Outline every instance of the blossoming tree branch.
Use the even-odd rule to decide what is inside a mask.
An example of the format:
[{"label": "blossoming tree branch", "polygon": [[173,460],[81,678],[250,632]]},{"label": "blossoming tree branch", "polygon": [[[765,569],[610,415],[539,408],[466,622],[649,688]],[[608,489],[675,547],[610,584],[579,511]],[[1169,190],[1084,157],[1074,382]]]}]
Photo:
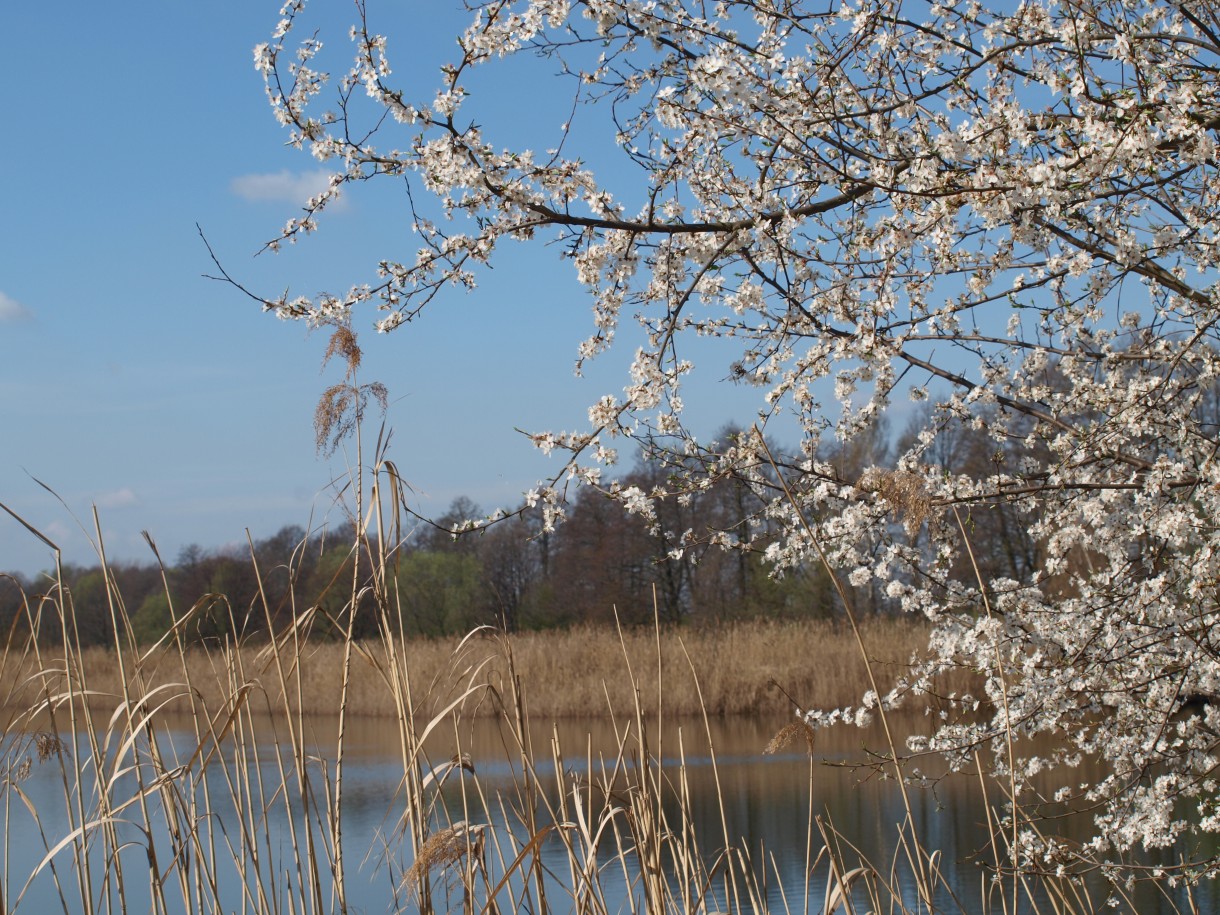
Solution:
[{"label": "blossoming tree branch", "polygon": [[[588,290],[592,332],[573,354],[583,363],[610,348],[623,321],[644,329],[624,388],[591,405],[588,429],[536,434],[539,446],[570,450],[569,478],[603,487],[650,520],[659,500],[688,498],[728,477],[747,483],[759,498],[758,524],[727,531],[673,531],[676,543],[708,537],[729,549],[764,548],[778,570],[809,562],[818,547],[848,582],[935,622],[931,660],[890,697],[864,696],[863,712],[930,692],[937,672],[963,666],[980,673],[983,695],[939,697],[939,728],[912,749],[944,752],[956,767],[986,766],[1016,803],[1091,811],[1094,842],[1073,847],[1017,819],[1014,864],[1055,868],[1124,861],[1131,849],[1169,846],[1189,832],[1220,833],[1216,770],[1220,757],[1220,399],[1217,394],[1220,17],[1210,0],[1036,0],[997,4],[872,0],[467,0],[470,21],[433,86],[396,82],[393,59],[421,37],[378,35],[362,2],[350,35],[318,35],[303,0],[293,0],[271,41],[255,50],[273,110],[293,141],[333,168],[330,185],[269,244],[274,248],[313,230],[328,205],[355,182],[406,181],[418,249],[379,264],[344,296],[262,299],[279,316],[324,323],[369,310],[382,332],[398,329],[521,243],[552,244]],[[480,75],[524,56],[545,69],[547,94],[567,93],[572,118],[527,149],[508,146],[478,125]],[[700,441],[682,421],[690,339],[720,337],[737,347],[721,374],[758,390],[758,424],[725,442]],[[923,400],[899,456],[854,478],[823,458],[827,446],[863,436],[893,404]],[[625,436],[671,464],[670,486],[647,492],[601,479]],[[1036,561],[1005,566],[975,562],[974,520],[1000,515],[1022,535]],[[941,458],[952,435],[990,442],[996,458],[962,469]],[[799,430],[799,449],[769,458],[763,434],[778,419]],[[1050,765],[1068,772],[1056,798],[1033,797],[1030,778]],[[1204,854],[1171,867],[1188,879],[1212,872],[1218,861]],[[342,71],[323,70],[322,41],[351,47]],[[537,492],[551,523],[563,514],[558,482]],[[1070,774],[1085,759],[1105,762],[1094,780]]]}]

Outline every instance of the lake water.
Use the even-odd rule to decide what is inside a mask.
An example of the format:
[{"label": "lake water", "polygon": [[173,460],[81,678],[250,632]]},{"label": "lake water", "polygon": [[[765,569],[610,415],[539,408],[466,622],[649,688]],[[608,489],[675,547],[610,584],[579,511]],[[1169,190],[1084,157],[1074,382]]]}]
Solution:
[{"label": "lake water", "polygon": [[[866,747],[883,748],[881,733],[841,727],[820,732],[812,766],[803,739],[773,756],[761,750],[786,720],[711,721],[710,738],[701,721],[668,722],[649,739],[674,792],[685,791],[689,816],[687,842],[712,863],[730,841],[747,853],[770,912],[821,912],[829,870],[824,860],[809,874],[808,861],[824,845],[819,833],[810,834],[810,810],[826,818],[858,851],[844,851],[849,868],[860,856],[875,865],[913,912],[921,910],[910,871],[896,847],[906,808],[895,782],[843,764],[867,759]],[[343,774],[343,842],[349,911],[366,913],[417,911],[418,903],[403,881],[413,859],[399,829],[406,802],[401,790],[403,766],[394,723],[365,720],[349,723]],[[462,749],[475,773],[455,769],[439,788],[431,788],[434,831],[453,820],[491,824],[484,843],[490,881],[496,881],[510,853],[507,833],[525,836],[519,805],[521,774],[505,732],[478,718],[457,733],[438,735],[428,743],[429,759],[439,761]],[[54,885],[57,879],[69,901],[67,912],[84,912],[69,856],[61,851],[20,896],[26,878],[67,830],[63,776],[53,760],[32,766],[28,777],[3,794],[8,827],[0,845],[7,876],[0,912],[64,912]],[[222,851],[246,829],[262,850],[259,865],[281,883],[300,887],[290,863],[306,832],[298,793],[276,795],[275,741],[257,747],[263,778],[244,778],[242,767],[212,764],[193,792],[210,791],[212,814],[205,819]],[[985,865],[992,861],[978,779],[955,775],[930,788],[909,791],[915,834],[927,849],[936,849],[948,888],[937,897],[938,911],[984,912],[983,897],[993,885]],[[564,786],[598,781],[620,745],[613,728],[602,723],[566,722],[533,729],[534,755],[542,793],[532,811],[544,825]],[[146,834],[126,821],[141,821],[135,806],[117,814],[128,911],[147,911],[149,899]],[[608,844],[598,856],[606,902],[611,911],[640,908],[643,892],[636,869],[624,876]],[[541,846],[545,891],[554,912],[570,911],[568,857],[554,832]],[[215,868],[225,911],[289,910],[286,899],[257,899],[222,856]],[[309,722],[314,789],[334,777],[335,722],[321,718]],[[1148,885],[1135,891],[1133,910],[1151,915],[1176,911],[1174,904]],[[440,910],[462,906],[458,882],[434,871],[434,900]],[[104,864],[94,862],[93,908],[118,907],[117,885],[103,882]],[[163,752],[185,764],[195,745],[186,726],[163,742]],[[246,791],[264,816],[242,821],[229,797]],[[1194,893],[1200,912],[1220,912],[1220,897],[1210,885]],[[746,908],[715,887],[708,892],[708,911]],[[630,768],[610,793],[611,803],[627,803],[624,785],[636,777]],[[132,774],[120,771],[111,796],[131,795]],[[671,795],[664,807],[672,831],[682,828],[676,800]],[[1084,838],[1088,820],[1060,823],[1069,837]],[[153,839],[162,865],[173,857],[165,834]],[[562,773],[550,762],[553,737],[563,749]],[[181,893],[167,895],[169,911],[185,911]],[[321,910],[332,911],[331,887],[320,888]],[[105,777],[119,756],[112,752],[102,770]]]}]

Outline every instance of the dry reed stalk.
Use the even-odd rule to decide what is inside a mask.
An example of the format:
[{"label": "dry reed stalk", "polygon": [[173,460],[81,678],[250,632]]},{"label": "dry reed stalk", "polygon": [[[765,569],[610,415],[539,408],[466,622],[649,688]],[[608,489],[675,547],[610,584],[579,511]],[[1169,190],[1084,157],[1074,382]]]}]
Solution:
[{"label": "dry reed stalk", "polygon": [[[606,880],[622,881],[629,903],[613,909],[661,915],[775,910],[752,852],[729,831],[708,716],[789,711],[792,702],[823,707],[853,704],[867,684],[885,692],[926,643],[928,627],[908,620],[850,617],[851,628],[824,621],[767,621],[708,629],[607,630],[589,627],[550,633],[474,633],[459,640],[412,642],[405,639],[385,572],[399,535],[380,515],[385,495],[374,485],[353,551],[369,559],[379,615],[379,638],[355,643],[350,621],[366,587],[354,576],[337,620],[350,622],[338,643],[307,642],[309,610],[278,632],[264,599],[268,644],[227,643],[212,652],[187,648],[183,637],[196,606],[179,616],[159,645],[144,650],[133,643],[127,610],[106,574],[115,641],[105,649],[80,648],[70,596],[63,584],[39,605],[60,622],[63,650],[50,654],[34,643],[5,645],[0,664],[8,689],[0,702],[27,732],[45,718],[49,736],[26,745],[62,773],[69,831],[37,868],[49,870],[64,910],[135,910],[133,886],[145,880],[154,913],[230,911],[221,886],[237,874],[243,911],[345,912],[347,875],[342,856],[342,767],[348,718],[375,715],[394,720],[400,736],[402,820],[382,859],[414,896],[421,915],[453,910],[457,887],[463,912],[610,915]],[[919,844],[908,810],[887,876],[817,814],[812,790],[807,805],[805,874],[824,859],[829,870],[823,911],[853,912],[853,892],[865,893],[871,911],[906,912],[904,880],[917,881],[918,911],[933,911],[933,898],[947,888],[938,855]],[[709,744],[723,833],[714,856],[696,840],[686,749],[680,736],[676,757],[662,752],[661,716],[702,715]],[[539,754],[531,742],[530,713],[534,718],[609,717],[618,741],[612,752],[596,759],[586,746],[582,777],[570,773],[555,728],[549,753]],[[473,740],[467,718],[498,716],[504,757],[519,777],[512,791],[487,793],[464,750]],[[561,905],[549,902],[541,846],[557,836],[572,882]],[[338,715],[339,736],[332,753],[311,748],[305,715]],[[1095,910],[1066,883],[1045,884],[1059,913]],[[436,767],[424,746],[434,733],[454,737],[458,755]],[[165,737],[183,722],[177,711],[189,713],[195,743],[179,758]],[[146,848],[120,842],[114,822],[122,814],[149,840]],[[799,721],[780,731],[768,751],[803,735],[812,751],[813,732]],[[57,876],[55,856],[62,850],[78,882],[76,898]],[[395,503],[401,500],[396,470],[378,461]],[[0,872],[0,910],[7,910],[13,877]],[[890,739],[891,762],[901,776],[901,762]],[[269,824],[286,822],[289,842]],[[799,911],[810,912],[809,883]],[[523,829],[490,828],[497,819]],[[544,758],[556,775],[539,776]],[[815,832],[825,847],[813,857]]]},{"label": "dry reed stalk", "polygon": [[763,755],[773,755],[790,744],[799,736],[804,738],[809,753],[812,757],[815,747],[815,733],[812,727],[802,719],[785,725],[772,739],[763,750]]},{"label": "dry reed stalk", "polygon": [[486,825],[473,825],[459,821],[432,834],[421,846],[414,862],[407,872],[405,878],[408,888],[418,894],[426,874],[437,868],[445,869],[471,855],[478,855],[486,829]]},{"label": "dry reed stalk", "polygon": [[[34,754],[62,777],[67,836],[47,837],[37,809],[29,808],[48,855],[31,876],[48,870],[63,911],[134,911],[136,886],[147,880],[147,907],[156,913],[234,911],[226,882],[237,881],[241,911],[346,912],[347,904],[342,834],[346,726],[355,715],[393,719],[400,739],[402,820],[382,859],[413,893],[421,915],[456,909],[447,878],[434,888],[428,875],[438,869],[459,882],[463,912],[606,915],[612,910],[603,882],[621,878],[629,910],[658,915],[774,910],[751,854],[729,831],[708,716],[790,711],[790,703],[826,707],[854,704],[867,683],[886,691],[926,643],[928,627],[908,620],[850,617],[850,628],[824,621],[753,622],[711,629],[579,630],[508,635],[485,632],[433,643],[406,640],[392,590],[393,543],[399,543],[403,486],[379,439],[371,482],[363,477],[359,436],[351,483],[357,510],[353,554],[370,566],[371,586],[354,572],[339,612],[340,641],[308,643],[309,608],[278,631],[264,597],[267,644],[228,642],[210,651],[186,647],[184,633],[203,605],[178,613],[169,599],[172,629],[151,649],[135,646],[129,616],[106,565],[99,524],[94,518],[114,638],[108,647],[82,649],[61,568],[56,588],[25,610],[31,633],[44,613],[59,625],[59,651],[11,637],[0,655],[0,742],[17,733],[25,743],[0,743],[0,773],[27,774]],[[852,911],[853,884],[867,893],[872,911],[907,912],[897,870],[917,876],[922,904],[942,885],[938,852],[928,853],[904,825],[888,880],[858,854],[817,812],[809,792],[804,872],[812,874],[814,827],[821,832],[830,873],[824,911]],[[697,840],[685,748],[679,736],[677,758],[662,752],[661,716],[702,715],[716,781],[723,843],[713,857]],[[618,741],[611,754],[597,759],[586,745],[582,777],[569,773],[556,728],[547,754],[532,745],[529,717],[609,717]],[[339,327],[326,354],[344,357],[346,377],[323,398],[318,445],[333,445],[379,389],[355,384],[360,352],[350,329]],[[498,716],[504,757],[517,775],[515,790],[488,794],[463,749],[472,739],[467,718]],[[543,842],[557,836],[572,883],[562,904],[552,906],[544,879]],[[915,521],[926,509],[914,480],[892,477],[875,481],[881,493]],[[339,736],[326,759],[307,738],[307,715],[336,715]],[[369,587],[379,611],[377,640],[354,642],[351,621]],[[26,874],[10,874],[5,858],[0,863],[0,912],[20,906]],[[456,739],[456,757],[436,767],[424,746],[433,733]],[[17,782],[0,778],[4,833],[10,836]],[[1057,912],[1093,910],[1064,885],[1055,896]],[[193,739],[180,755],[169,735],[182,724],[186,712]],[[803,735],[812,751],[809,726],[794,722],[767,749]],[[120,818],[147,841],[120,840]],[[65,866],[75,874],[75,894],[58,876]],[[524,829],[489,828],[495,819]],[[811,911],[808,883],[800,911]],[[539,775],[543,759],[555,774]]]},{"label": "dry reed stalk", "polygon": [[[176,637],[149,651],[118,640],[112,649],[83,651],[72,642],[57,660],[44,656],[32,666],[20,650],[0,656],[0,669],[68,701],[59,714],[79,707],[91,750],[65,752],[45,741],[45,762],[65,768],[65,795],[81,799],[75,786],[97,758],[105,773],[139,765],[133,796],[109,795],[73,821],[83,840],[68,852],[78,872],[100,853],[148,885],[156,912],[228,910],[220,894],[230,868],[242,873],[244,910],[305,912],[342,911],[345,896],[333,885],[344,878],[334,848],[340,832],[332,762],[306,756],[304,715],[341,682],[345,649],[354,664],[347,674],[349,714],[384,714],[381,706],[357,709],[364,696],[393,706],[402,737],[404,816],[398,887],[408,887],[423,915],[458,909],[480,915],[508,911],[605,915],[620,908],[603,885],[614,879],[642,894],[625,910],[683,915],[727,907],[736,912],[773,910],[756,860],[725,827],[714,855],[696,839],[684,746],[662,763],[660,720],[688,690],[703,718],[737,708],[705,693],[704,674],[720,691],[733,689],[729,673],[754,666],[821,704],[855,699],[834,692],[832,680],[856,675],[854,637],[824,622],[747,624],[723,629],[608,633],[596,630],[465,639],[460,643],[408,643],[387,624],[378,642],[308,645],[293,628],[263,647],[234,645],[212,652],[189,650]],[[578,664],[603,690],[593,713],[608,709],[618,733],[618,750],[604,759],[585,758],[586,779],[563,776],[557,797],[542,789],[536,768],[544,757],[557,774],[568,771],[556,736],[547,755],[534,750],[526,723],[526,691],[550,678],[575,676]],[[923,870],[927,875],[926,899],[943,883],[937,859],[904,830],[888,873],[859,859],[859,852],[817,817],[810,793],[808,833],[822,827],[829,870],[826,906],[850,913],[853,890],[866,894],[872,911],[905,912],[900,877]],[[463,722],[473,715],[500,715],[507,759],[524,776],[519,793],[487,794],[462,751]],[[112,834],[97,818],[118,809],[128,810],[142,829],[171,838],[155,872],[126,864]],[[919,627],[893,620],[863,620],[859,628],[890,668],[876,668],[879,685],[895,674],[923,634]],[[543,842],[553,835],[563,849],[572,885],[552,904],[541,882]],[[197,744],[184,759],[158,753],[160,735],[183,721],[170,711],[176,704],[191,712]],[[429,734],[448,732],[459,741],[458,756],[437,768],[422,748]],[[114,710],[107,723],[78,700],[85,689],[100,691],[100,705]],[[1093,911],[1091,903],[1070,898],[1065,883],[1056,911]],[[553,690],[539,697],[543,715],[566,707]],[[275,818],[294,830],[287,846],[267,828]],[[442,781],[461,792],[457,809],[441,803]],[[487,827],[496,819],[527,827],[520,833]],[[66,909],[75,910],[70,889],[56,882]],[[788,737],[811,736],[797,724],[785,729]],[[289,752],[279,752],[285,726],[291,733]],[[260,750],[269,740],[276,750],[270,764]],[[762,690],[755,693],[782,706],[788,701]],[[96,891],[85,881],[77,894],[86,900]],[[782,910],[810,912],[809,886],[803,905]],[[227,811],[224,838],[213,827]],[[92,747],[125,747],[117,756]],[[114,673],[121,654],[126,679]],[[387,862],[400,852],[388,844]],[[430,885],[430,871],[446,877]]]},{"label": "dry reed stalk", "polygon": [[[763,450],[789,505],[793,509],[821,564],[835,589],[857,645],[868,683],[874,696],[883,696],[883,688],[878,678],[872,653],[862,631],[860,619],[847,589],[828,557],[821,540],[810,523],[801,504],[794,496],[783,473],[776,463],[768,445],[756,428]],[[900,838],[905,836],[907,827],[913,828],[912,806],[907,788],[903,762],[890,726],[886,703],[879,702],[876,709],[889,751],[889,759],[906,814],[904,826],[899,829]],[[914,883],[921,905],[926,905],[930,912],[934,910],[933,899],[935,887],[930,878],[924,857],[918,854],[914,859]],[[918,845],[918,836],[911,835],[912,840]]]}]

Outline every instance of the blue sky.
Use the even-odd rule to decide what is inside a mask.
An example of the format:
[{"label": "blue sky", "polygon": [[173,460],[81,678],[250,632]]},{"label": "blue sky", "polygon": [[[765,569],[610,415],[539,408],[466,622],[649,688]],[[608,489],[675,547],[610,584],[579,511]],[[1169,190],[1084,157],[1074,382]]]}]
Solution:
[{"label": "blue sky", "polygon": [[[55,541],[69,562],[93,563],[91,510],[97,505],[110,559],[150,561],[139,531],[147,529],[170,561],[190,542],[210,549],[270,535],[284,525],[337,520],[330,481],[346,472],[342,454],[328,462],[314,454],[312,416],[317,397],[339,372],[319,373],[326,336],[263,314],[237,291],[201,276],[213,271],[197,223],[235,278],[265,293],[339,291],[371,277],[377,260],[414,251],[401,189],[386,182],[362,186],[324,219],[319,236],[277,255],[253,256],[313,191],[320,164],[284,143],[252,64],[252,47],[268,39],[279,17],[276,0],[100,4],[73,1],[54,8],[10,2],[0,7],[0,68],[6,141],[0,147],[4,191],[0,217],[0,410],[0,501]],[[539,246],[514,252],[472,293],[453,292],[418,321],[387,336],[373,335],[371,313],[356,321],[366,357],[363,379],[384,382],[391,396],[392,456],[416,489],[420,511],[439,513],[460,494],[488,509],[516,504],[522,492],[558,468],[558,457],[542,457],[515,429],[584,428],[587,404],[622,389],[631,353],[623,347],[578,380],[572,371],[577,345],[592,329],[588,302],[555,250]],[[388,33],[397,79],[427,97],[463,17],[445,0],[369,1],[374,29]],[[565,87],[534,74],[524,86],[509,69],[492,95],[508,132],[545,128],[550,114],[566,109]],[[52,552],[10,518],[0,514],[0,568],[31,573],[51,566]],[[686,398],[706,435],[730,419],[751,421],[742,392],[717,390],[715,396]],[[346,59],[351,3],[314,0],[309,14]]]}]

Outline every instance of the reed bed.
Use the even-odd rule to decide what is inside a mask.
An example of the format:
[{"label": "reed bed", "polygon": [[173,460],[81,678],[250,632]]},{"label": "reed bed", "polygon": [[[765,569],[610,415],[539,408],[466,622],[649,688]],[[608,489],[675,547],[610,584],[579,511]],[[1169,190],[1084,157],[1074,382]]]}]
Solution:
[{"label": "reed bed", "polygon": [[[794,799],[793,815],[805,817],[805,889],[775,904],[766,850],[746,848],[727,829],[711,840],[695,825],[688,765],[671,744],[663,762],[658,712],[682,714],[691,695],[702,718],[789,700],[767,683],[772,677],[829,705],[850,698],[833,690],[884,682],[902,668],[921,629],[889,620],[868,621],[858,629],[870,661],[853,661],[844,629],[827,623],[775,623],[710,630],[633,632],[592,630],[511,636],[484,629],[454,643],[405,641],[387,616],[378,641],[311,644],[292,626],[262,645],[232,645],[205,653],[169,636],[160,646],[139,647],[121,635],[110,650],[73,648],[70,593],[56,592],[31,612],[57,618],[68,650],[46,653],[36,644],[10,640],[0,659],[5,714],[0,718],[0,914],[45,911],[49,896],[64,913],[348,913],[353,876],[372,858],[383,876],[385,911],[474,915],[713,915],[720,912],[832,915],[1015,911],[997,891],[1015,886],[1017,875],[988,877],[982,907],[960,903],[941,873],[938,853],[924,847],[909,820],[898,824],[897,851],[889,862],[867,861],[807,799]],[[374,849],[344,842],[345,734],[362,708],[396,734],[403,781],[386,806],[402,811]],[[536,726],[540,717],[605,708],[617,735],[609,752],[566,746]],[[478,773],[488,754],[463,721],[495,715],[500,757],[513,774],[510,787],[489,788]],[[1041,898],[1055,892],[1049,913],[1090,913],[1103,908],[1081,888],[1038,881]],[[54,767],[64,795],[54,810],[44,809],[22,788],[34,767]],[[811,786],[816,772],[811,731],[796,720],[777,737],[799,750],[808,741]],[[312,738],[310,718],[318,710],[337,716],[337,728],[323,750]],[[9,867],[14,840],[38,847],[40,858],[29,871]],[[601,690],[562,690],[560,683],[596,679]],[[872,762],[902,770],[893,748]],[[114,600],[118,632],[128,630],[121,600]],[[542,686],[537,708],[529,694],[533,684]],[[737,688],[749,701],[725,698]]]},{"label": "reed bed", "polygon": [[[897,825],[892,859],[869,862],[817,809],[813,791],[792,805],[805,828],[802,848],[782,850],[803,862],[804,886],[776,901],[770,891],[777,867],[768,850],[746,848],[729,832],[713,754],[720,811],[694,805],[685,756],[660,753],[660,715],[725,715],[790,705],[831,706],[854,702],[865,689],[882,690],[900,672],[924,633],[918,625],[848,616],[845,627],[807,621],[668,631],[582,630],[513,636],[482,629],[455,643],[408,640],[387,582],[391,560],[378,546],[394,542],[393,508],[402,504],[402,484],[386,461],[368,482],[354,478],[358,539],[352,554],[374,557],[330,622],[338,640],[310,641],[310,609],[283,626],[263,607],[268,635],[260,644],[232,641],[206,652],[187,645],[184,637],[206,606],[171,608],[175,625],[156,646],[136,645],[121,593],[109,581],[115,643],[105,650],[83,649],[76,638],[72,594],[62,581],[24,609],[25,625],[9,631],[0,664],[0,915],[20,912],[293,915],[355,912],[348,893],[363,863],[376,862],[385,911],[474,915],[714,915],[719,912],[818,915],[931,915],[944,912],[1081,914],[1115,910],[1078,875],[1014,872],[1005,818],[1009,800],[986,788],[982,802],[991,836],[977,896],[963,902],[914,826],[906,763],[879,708],[887,743],[870,757],[871,766],[900,788],[907,817]],[[356,716],[377,716],[396,743],[399,790],[377,803],[399,812],[373,848],[357,848],[343,837],[349,801],[348,732]],[[539,736],[540,717],[612,712],[613,747],[562,746],[557,731]],[[491,714],[509,787],[482,780],[462,722]],[[355,641],[353,620],[372,594],[378,606],[376,640]],[[307,715],[332,713],[335,737],[324,749],[311,739]],[[53,771],[51,800],[26,790],[34,768]],[[811,729],[795,719],[780,736],[813,747]],[[49,650],[18,632],[45,632],[49,622],[63,647]],[[695,828],[696,815],[716,819],[711,832]],[[811,786],[817,762],[808,754]]]},{"label": "reed bed", "polygon": [[[529,698],[529,715],[540,719],[606,717],[632,709],[637,700],[623,671],[625,662],[638,671],[655,667],[659,656],[666,713],[673,715],[771,715],[792,712],[794,702],[805,708],[834,708],[854,704],[868,687],[866,664],[848,626],[828,620],[782,621],[761,620],[708,628],[675,628],[659,631],[585,627],[508,635],[522,689]],[[265,645],[239,645],[215,651],[195,646],[182,653],[164,646],[147,657],[137,670],[149,689],[190,681],[210,705],[217,705],[230,687],[229,665],[235,664],[259,680],[272,706],[310,715],[337,715],[342,683],[344,645],[320,641],[303,644],[298,661],[302,687],[285,695],[276,680],[266,676],[273,657]],[[866,620],[862,632],[879,684],[886,690],[926,645],[928,629],[918,621],[887,617]],[[347,691],[347,710],[350,715],[394,717],[400,709],[374,673],[386,660],[384,643],[372,641],[356,645],[356,667]],[[440,684],[453,673],[453,659],[461,638],[409,641],[401,647],[412,676],[422,684]],[[111,707],[124,692],[113,648],[90,647],[80,653],[79,664],[93,691],[85,698],[99,708]],[[658,683],[652,682],[640,698],[647,710],[657,708]],[[473,702],[464,711],[470,717],[496,714],[492,704]],[[52,651],[43,655],[42,662],[63,669],[65,657]],[[32,656],[16,674],[24,680],[34,672]],[[968,691],[972,684],[946,683],[944,688]],[[493,663],[489,676],[504,675]]]}]

